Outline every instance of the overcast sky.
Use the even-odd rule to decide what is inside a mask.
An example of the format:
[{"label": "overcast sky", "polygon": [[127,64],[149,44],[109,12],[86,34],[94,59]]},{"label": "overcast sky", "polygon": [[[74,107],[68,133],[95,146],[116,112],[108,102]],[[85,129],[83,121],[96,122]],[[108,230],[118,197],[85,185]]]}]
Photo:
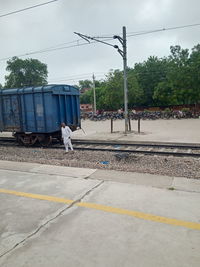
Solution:
[{"label": "overcast sky", "polygon": [[[126,26],[128,33],[183,25],[196,23],[200,23],[200,0],[61,0],[54,3],[9,16],[0,18],[0,59],[52,47],[79,39],[73,32],[75,31],[94,36],[112,36],[115,34],[120,34],[122,30],[122,26]],[[122,69],[122,60],[119,54],[111,47],[101,44],[92,44],[88,45],[76,47],[39,54],[32,55],[27,57],[36,58],[48,65],[49,76],[48,79],[49,83],[63,83],[74,84],[80,79],[90,78],[93,72],[98,80],[111,69]],[[196,27],[162,32],[128,38],[128,64],[131,68],[135,63],[145,61],[149,56],[154,55],[160,57],[167,56],[171,45],[180,45],[184,48],[191,48],[198,43],[200,43],[200,26]],[[23,8],[45,2],[48,0],[0,0],[0,15]],[[6,60],[0,62],[0,83],[4,84],[4,80],[6,64]],[[112,44],[117,44],[117,40],[115,40]]]}]

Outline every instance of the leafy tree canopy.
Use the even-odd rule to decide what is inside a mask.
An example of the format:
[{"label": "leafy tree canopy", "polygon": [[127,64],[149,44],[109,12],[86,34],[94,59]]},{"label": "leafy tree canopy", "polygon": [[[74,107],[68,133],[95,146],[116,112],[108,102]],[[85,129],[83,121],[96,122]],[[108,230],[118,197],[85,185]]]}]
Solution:
[{"label": "leafy tree canopy", "polygon": [[[179,46],[170,46],[170,54],[168,57],[160,58],[152,56],[145,61],[144,62],[135,64],[133,68],[128,68],[127,72],[128,90],[129,108],[136,106],[162,106],[188,104],[200,103],[200,43],[193,48],[191,52],[187,49],[183,49]],[[123,108],[124,103],[123,80],[123,72],[119,70],[112,70],[107,75],[103,82],[96,84],[97,109],[115,110],[119,108]],[[84,103],[93,103],[93,91],[91,90],[82,95],[81,98]],[[93,81],[86,80],[88,81],[79,82],[80,85],[84,84],[89,88]]]},{"label": "leafy tree canopy", "polygon": [[43,85],[47,84],[47,75],[48,77],[47,65],[43,63],[36,59],[26,59],[24,60],[17,57],[13,57],[11,60],[7,61],[7,65],[6,69],[9,73],[9,75],[5,76],[6,83],[5,84],[5,88],[18,88],[26,86],[34,86]]},{"label": "leafy tree canopy", "polygon": [[93,85],[92,81],[91,81],[87,79],[85,80],[80,80],[79,82],[79,86],[80,90],[82,90],[88,88],[92,88],[92,83]]}]

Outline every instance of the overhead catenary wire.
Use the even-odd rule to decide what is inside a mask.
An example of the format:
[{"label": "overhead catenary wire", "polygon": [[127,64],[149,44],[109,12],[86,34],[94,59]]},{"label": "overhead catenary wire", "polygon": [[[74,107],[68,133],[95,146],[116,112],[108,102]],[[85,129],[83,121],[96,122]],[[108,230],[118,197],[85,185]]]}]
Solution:
[{"label": "overhead catenary wire", "polygon": [[[172,30],[188,28],[193,27],[200,26],[200,23],[195,23],[193,24],[189,24],[177,26],[169,27],[165,27],[156,29],[148,30],[143,30],[131,32],[127,32],[127,37],[137,36],[142,35],[144,35],[152,33],[160,32],[164,31],[168,31]],[[93,36],[93,38],[103,38],[101,39],[113,38],[114,35],[118,35],[121,36],[121,33],[115,34],[114,32],[113,34],[96,36]]]},{"label": "overhead catenary wire", "polygon": [[[77,39],[79,40],[69,42],[65,44],[75,43],[77,44],[66,46],[56,47],[60,45],[58,45],[54,47],[50,48],[43,49],[35,51],[29,52],[22,54],[16,55],[16,57],[21,57],[37,54],[47,53],[48,52],[60,50],[67,49],[75,47],[89,45],[97,42],[95,41],[93,41],[89,43],[88,42],[82,43],[81,44],[81,39]],[[3,61],[11,59],[14,56],[10,56],[2,58],[1,57],[0,61]]]},{"label": "overhead catenary wire", "polygon": [[[53,48],[48,49],[40,50],[35,51],[22,54],[16,55],[16,57],[22,57],[36,54],[40,54],[49,52],[54,51],[66,49],[75,47],[80,46],[86,45],[90,43],[82,43],[80,44],[76,43],[78,44],[68,46]],[[9,57],[1,58],[0,61],[4,61],[12,58],[11,56]]]},{"label": "overhead catenary wire", "polygon": [[32,51],[35,52],[47,51],[48,49],[52,49],[60,47],[64,45],[66,45],[76,43],[76,44],[80,42],[78,41],[81,41],[81,39],[77,39],[72,41],[60,43],[55,45],[44,48],[36,51]]},{"label": "overhead catenary wire", "polygon": [[[76,82],[74,81],[78,82],[82,80],[89,80],[93,81],[92,80],[91,76],[83,76],[75,78],[57,79],[49,79],[49,83],[61,82],[68,81],[72,81]],[[105,78],[106,74],[104,76],[103,74],[99,75],[98,74],[94,76],[101,80],[104,78]]]},{"label": "overhead catenary wire", "polygon": [[[15,56],[18,57],[22,57],[37,54],[46,53],[50,52],[55,51],[72,48],[75,47],[88,45],[99,42],[97,41],[99,40],[82,43],[81,44],[81,39],[80,39],[61,44],[56,45],[52,47],[45,48],[40,50],[29,52],[18,55]],[[161,28],[159,29],[134,32],[130,32],[127,34],[127,38],[137,36],[143,35],[160,32],[164,31],[168,31],[173,30],[187,28],[198,26],[200,26],[200,23],[196,23],[194,24],[190,24],[179,26],[165,28]],[[0,61],[4,61],[12,58],[14,56],[10,56],[8,57],[0,58]],[[110,35],[106,41],[113,41],[113,38],[111,38]],[[61,45],[71,44],[69,43],[74,43],[74,45],[64,46]],[[90,37],[93,38],[104,38],[103,36],[99,36],[97,37]],[[110,44],[108,45],[112,46],[114,45]]]},{"label": "overhead catenary wire", "polygon": [[13,11],[3,14],[0,15],[0,19],[1,18],[12,15],[18,13],[22,12],[35,8],[46,5],[56,2],[60,1],[58,0],[52,0],[47,2],[46,2],[31,6],[21,9]]},{"label": "overhead catenary wire", "polygon": [[[52,80],[59,79],[75,78],[80,77],[87,76],[91,78],[91,77],[93,74],[93,72],[89,72],[91,73],[85,73],[73,75],[68,75],[60,77],[53,77]],[[105,74],[105,70],[104,72],[95,72],[95,75]]]},{"label": "overhead catenary wire", "polygon": [[190,24],[179,26],[171,27],[163,28],[152,30],[146,31],[135,33],[128,33],[127,37],[137,36],[142,35],[144,35],[152,33],[160,32],[164,31],[168,31],[180,29],[193,27],[200,26],[200,23],[196,23],[194,24]]}]

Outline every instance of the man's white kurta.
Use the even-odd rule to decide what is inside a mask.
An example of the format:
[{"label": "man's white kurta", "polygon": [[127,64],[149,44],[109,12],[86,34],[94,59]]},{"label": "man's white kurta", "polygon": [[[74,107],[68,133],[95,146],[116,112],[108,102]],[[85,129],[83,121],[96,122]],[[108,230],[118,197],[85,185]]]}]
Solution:
[{"label": "man's white kurta", "polygon": [[64,129],[63,127],[61,128],[62,132],[62,137],[65,144],[65,141],[69,141],[68,140],[71,136],[72,132],[70,128],[67,126],[66,125]]},{"label": "man's white kurta", "polygon": [[63,142],[64,143],[66,152],[68,152],[68,145],[72,151],[73,149],[73,148],[70,137],[71,137],[72,132],[70,128],[67,126],[66,125],[64,129],[62,126],[61,130],[62,134]]}]

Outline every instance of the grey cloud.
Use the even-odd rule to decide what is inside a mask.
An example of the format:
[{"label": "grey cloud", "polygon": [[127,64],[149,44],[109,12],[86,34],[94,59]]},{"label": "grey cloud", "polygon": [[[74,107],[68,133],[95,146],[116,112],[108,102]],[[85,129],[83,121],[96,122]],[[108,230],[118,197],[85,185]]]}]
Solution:
[{"label": "grey cloud", "polygon": [[[11,16],[0,19],[0,29],[1,43],[0,58],[21,54],[27,52],[41,49],[77,39],[73,32],[75,31],[93,35],[111,34],[120,33],[123,25],[127,26],[127,31],[131,32],[143,30],[149,30],[164,27],[196,23],[200,21],[199,17],[200,3],[198,0],[142,0],[75,0],[73,1],[61,0],[55,3]],[[32,58],[37,58],[48,65],[49,73],[49,80],[59,80],[59,77],[64,77],[86,73],[90,73],[107,72],[109,69],[122,68],[122,61],[120,57],[114,49],[100,44],[93,44],[89,45],[41,54],[33,55]],[[130,66],[137,62],[145,60],[151,55],[156,55],[160,57],[168,55],[170,45],[180,44],[181,46],[191,48],[199,42],[200,31],[200,27],[158,33],[135,37],[128,38],[128,62]],[[34,5],[43,2],[40,0],[29,1],[23,0],[19,1],[11,0],[0,0],[0,14],[25,7],[28,5]],[[0,83],[4,83],[4,79],[6,63],[0,61]],[[72,83],[72,81],[66,81],[66,83]]]}]

